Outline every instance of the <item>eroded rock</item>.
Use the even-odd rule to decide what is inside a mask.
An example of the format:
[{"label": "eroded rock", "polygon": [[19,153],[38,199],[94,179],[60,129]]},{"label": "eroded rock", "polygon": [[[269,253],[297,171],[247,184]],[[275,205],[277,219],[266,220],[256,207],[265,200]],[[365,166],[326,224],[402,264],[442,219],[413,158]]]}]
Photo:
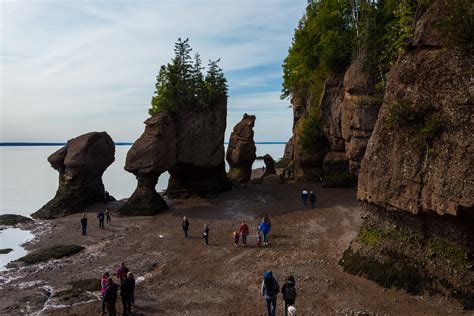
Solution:
[{"label": "eroded rock", "polygon": [[144,132],[135,142],[127,154],[125,170],[132,173],[136,176],[138,182],[136,190],[123,206],[119,210],[119,214],[130,215],[154,215],[169,208],[165,201],[155,189],[159,176],[164,172],[175,166],[177,151],[177,141],[175,124],[173,118],[166,112],[161,112],[151,117],[144,122],[146,126]]},{"label": "eroded rock", "polygon": [[47,158],[51,166],[59,172],[59,186],[54,198],[46,204],[39,210],[31,215],[34,217],[45,219],[55,218],[81,211],[94,203],[103,201],[105,192],[102,180],[102,175],[109,165],[114,161],[115,147],[114,143],[110,136],[105,132],[91,132],[69,140],[66,145]]},{"label": "eroded rock", "polygon": [[253,115],[244,114],[242,120],[237,124],[235,126],[231,135],[226,155],[226,159],[230,167],[229,174],[230,178],[240,183],[247,182],[250,180],[252,171],[252,165],[256,158],[256,146],[254,140],[254,133],[253,129],[256,117]]},{"label": "eroded rock", "polygon": [[274,159],[268,154],[267,153],[264,157],[265,168],[265,172],[263,173],[262,178],[264,178],[270,175],[274,175],[276,174],[275,163]]}]

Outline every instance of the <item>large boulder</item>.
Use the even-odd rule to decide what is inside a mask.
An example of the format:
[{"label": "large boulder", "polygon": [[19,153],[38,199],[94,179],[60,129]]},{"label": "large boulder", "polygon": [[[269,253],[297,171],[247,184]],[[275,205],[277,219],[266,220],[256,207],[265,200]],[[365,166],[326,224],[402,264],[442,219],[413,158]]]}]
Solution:
[{"label": "large boulder", "polygon": [[59,186],[54,198],[46,204],[39,210],[31,215],[35,218],[50,219],[78,212],[94,203],[103,201],[105,192],[102,180],[102,176],[107,167],[114,161],[115,147],[113,140],[106,132],[91,132],[69,140],[66,145],[47,158],[51,166],[59,172]]},{"label": "large boulder", "polygon": [[119,214],[130,215],[154,215],[169,208],[167,204],[155,189],[159,176],[164,172],[174,167],[176,161],[177,147],[176,128],[172,117],[166,112],[161,112],[149,118],[143,123],[146,125],[144,133],[136,140],[127,154],[125,170],[132,173],[136,176],[138,182],[136,190],[123,206],[119,210]]},{"label": "large boulder", "polygon": [[250,181],[252,170],[252,165],[256,157],[256,146],[254,140],[254,133],[253,129],[256,117],[253,115],[248,115],[245,113],[241,121],[237,124],[235,126],[231,135],[226,155],[226,159],[230,167],[229,173],[229,177],[235,181],[241,183]]},{"label": "large boulder", "polygon": [[216,194],[232,189],[231,182],[228,180],[224,160],[225,153],[224,146],[224,135],[226,127],[227,105],[227,97],[208,106],[196,108],[190,107],[183,107],[177,110],[174,117],[177,139],[177,153],[175,166],[169,170],[170,176],[169,184],[166,192],[169,197],[176,197],[203,196],[210,194]]}]

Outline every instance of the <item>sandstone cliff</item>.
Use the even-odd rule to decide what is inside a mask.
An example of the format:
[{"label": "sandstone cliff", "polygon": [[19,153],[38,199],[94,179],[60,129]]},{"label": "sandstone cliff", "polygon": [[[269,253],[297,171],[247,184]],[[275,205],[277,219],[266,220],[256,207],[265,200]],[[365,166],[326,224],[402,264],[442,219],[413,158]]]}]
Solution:
[{"label": "sandstone cliff", "polygon": [[[359,234],[340,262],[346,271],[365,276],[387,287],[403,288],[414,294],[428,293],[432,294],[439,293],[458,299],[467,309],[474,309],[474,175],[472,171],[474,164],[474,90],[472,82],[474,72],[473,53],[448,44],[448,35],[439,27],[452,9],[453,2],[437,0],[417,22],[413,46],[401,54],[391,70],[382,107],[372,135],[368,143],[359,174],[358,197],[366,212],[365,221]],[[463,12],[473,15],[472,7]]]},{"label": "sandstone cliff", "polygon": [[69,140],[66,145],[47,158],[51,166],[59,172],[59,186],[57,191],[55,197],[46,204],[39,210],[31,215],[34,217],[45,219],[55,218],[81,211],[85,208],[96,202],[100,202],[104,200],[104,186],[102,180],[102,176],[107,167],[114,161],[115,147],[114,143],[110,136],[105,132],[91,132]]}]

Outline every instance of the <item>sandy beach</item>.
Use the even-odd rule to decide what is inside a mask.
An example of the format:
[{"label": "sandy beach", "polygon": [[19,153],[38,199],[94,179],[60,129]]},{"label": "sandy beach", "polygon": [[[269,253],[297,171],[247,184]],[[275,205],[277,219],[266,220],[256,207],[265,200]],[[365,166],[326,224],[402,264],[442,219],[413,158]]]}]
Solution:
[{"label": "sandy beach", "polygon": [[[84,251],[70,257],[35,265],[13,268],[5,273],[0,290],[2,315],[37,313],[48,315],[91,315],[100,313],[99,293],[71,289],[69,282],[96,278],[98,283],[103,272],[115,273],[122,260],[134,274],[137,281],[135,315],[258,315],[264,312],[263,300],[259,294],[263,271],[272,270],[281,286],[289,272],[294,274],[298,291],[296,305],[300,315],[343,314],[418,314],[441,315],[463,313],[458,304],[440,296],[426,297],[410,295],[401,290],[385,289],[366,279],[343,272],[337,261],[357,233],[362,220],[362,215],[353,189],[324,189],[315,184],[288,183],[268,185],[253,184],[227,192],[215,198],[170,201],[171,210],[154,217],[119,217],[114,212],[123,201],[111,203],[112,223],[100,231],[95,212],[103,205],[86,210],[89,218],[88,236],[81,236],[80,214],[40,223],[40,235],[24,246],[30,251],[58,244],[77,244],[87,247]],[[269,247],[256,247],[256,228],[264,214],[268,214],[272,222]],[[247,221],[251,232],[247,247],[234,247],[231,235],[243,219]],[[317,208],[303,208],[300,201],[300,190],[304,187],[314,190],[318,197]],[[190,218],[190,238],[185,239],[180,225],[183,215]],[[210,226],[210,245],[206,247],[201,236],[203,224]],[[281,314],[283,302],[280,295],[278,305]],[[119,298],[116,309],[122,310]]]}]

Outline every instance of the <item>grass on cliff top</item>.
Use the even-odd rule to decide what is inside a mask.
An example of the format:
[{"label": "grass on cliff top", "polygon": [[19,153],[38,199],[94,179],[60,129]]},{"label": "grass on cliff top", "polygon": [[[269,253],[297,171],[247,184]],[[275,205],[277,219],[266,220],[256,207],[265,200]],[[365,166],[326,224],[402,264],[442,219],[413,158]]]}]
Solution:
[{"label": "grass on cliff top", "polygon": [[29,265],[48,261],[51,259],[58,259],[69,256],[73,255],[85,249],[84,247],[77,245],[60,245],[56,246],[45,248],[35,251],[17,260],[25,263]]}]

